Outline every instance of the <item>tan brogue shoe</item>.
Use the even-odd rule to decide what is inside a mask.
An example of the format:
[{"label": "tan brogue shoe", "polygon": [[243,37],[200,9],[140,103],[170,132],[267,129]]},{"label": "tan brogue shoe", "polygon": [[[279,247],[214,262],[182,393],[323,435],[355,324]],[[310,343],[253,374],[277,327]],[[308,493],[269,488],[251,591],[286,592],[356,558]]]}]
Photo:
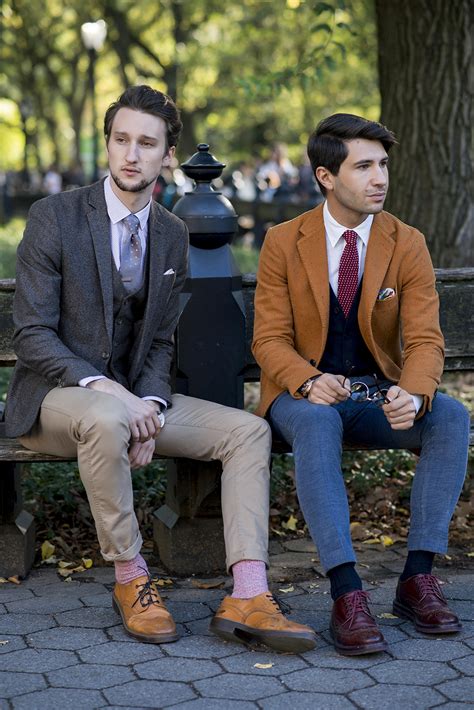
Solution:
[{"label": "tan brogue shoe", "polygon": [[149,576],[141,576],[126,584],[115,583],[113,595],[113,609],[120,614],[125,629],[129,635],[144,642],[153,643],[163,643],[176,641],[178,637],[176,627],[171,615],[166,608],[154,584]]},{"label": "tan brogue shoe", "polygon": [[300,653],[314,648],[316,644],[316,636],[314,630],[307,626],[290,621],[285,617],[279,605],[270,592],[266,592],[249,599],[241,599],[228,596],[224,598],[218,610],[210,623],[210,630],[223,639],[243,643],[258,642],[278,651]]}]

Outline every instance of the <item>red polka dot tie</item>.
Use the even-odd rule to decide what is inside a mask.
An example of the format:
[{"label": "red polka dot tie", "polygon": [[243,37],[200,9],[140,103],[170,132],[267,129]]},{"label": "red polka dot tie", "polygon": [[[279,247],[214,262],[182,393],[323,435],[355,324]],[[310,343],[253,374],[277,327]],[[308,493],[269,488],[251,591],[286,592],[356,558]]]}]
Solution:
[{"label": "red polka dot tie", "polygon": [[352,230],[346,230],[342,236],[346,239],[346,244],[340,260],[338,279],[338,300],[346,318],[348,315],[358,287],[358,279],[359,261],[357,247],[357,242],[358,234]]}]

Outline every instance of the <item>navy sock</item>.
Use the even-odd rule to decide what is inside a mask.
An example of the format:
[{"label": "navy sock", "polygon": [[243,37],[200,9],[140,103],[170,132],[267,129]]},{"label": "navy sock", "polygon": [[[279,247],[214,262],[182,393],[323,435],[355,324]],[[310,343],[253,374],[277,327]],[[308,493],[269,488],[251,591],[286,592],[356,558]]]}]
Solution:
[{"label": "navy sock", "polygon": [[362,582],[358,574],[355,570],[355,562],[348,562],[340,565],[331,569],[327,573],[328,578],[329,576],[331,587],[331,598],[335,601],[341,596],[349,592],[362,589]]},{"label": "navy sock", "polygon": [[408,554],[404,569],[400,577],[402,582],[417,574],[431,574],[433,563],[435,553],[429,551],[419,550],[409,551]]}]

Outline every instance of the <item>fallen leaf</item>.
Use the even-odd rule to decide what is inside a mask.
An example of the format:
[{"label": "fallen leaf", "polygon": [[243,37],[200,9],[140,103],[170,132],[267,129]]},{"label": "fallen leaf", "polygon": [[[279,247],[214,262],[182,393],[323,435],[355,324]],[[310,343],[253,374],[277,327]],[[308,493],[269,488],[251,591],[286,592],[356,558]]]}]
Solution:
[{"label": "fallen leaf", "polygon": [[8,644],[10,642],[7,640],[0,640],[0,646],[3,646]]},{"label": "fallen leaf", "polygon": [[43,562],[47,560],[54,554],[55,550],[55,546],[50,543],[50,542],[46,540],[42,543],[41,548],[41,553]]},{"label": "fallen leaf", "polygon": [[22,583],[17,575],[14,576],[8,577],[8,581],[17,585],[19,585]]},{"label": "fallen leaf", "polygon": [[290,515],[290,516],[286,522],[282,522],[282,527],[288,530],[295,531],[297,528],[297,522],[298,522],[296,517],[292,515]]},{"label": "fallen leaf", "polygon": [[292,586],[290,586],[286,588],[279,588],[279,590],[278,591],[286,594],[294,591],[294,586],[290,585]]},{"label": "fallen leaf", "polygon": [[272,668],[274,664],[272,663],[257,663],[252,667],[259,669],[267,669]]},{"label": "fallen leaf", "polygon": [[163,587],[167,585],[172,585],[173,581],[169,578],[154,578],[152,581],[158,586]]},{"label": "fallen leaf", "polygon": [[367,544],[369,545],[376,544],[380,543],[380,540],[378,538],[365,540],[361,543],[363,544]]},{"label": "fallen leaf", "polygon": [[452,557],[449,555],[445,555],[444,558],[448,560],[452,560]]},{"label": "fallen leaf", "polygon": [[58,568],[57,571],[60,576],[65,577],[69,577],[71,574],[72,576],[73,571],[72,569],[64,568]]},{"label": "fallen leaf", "polygon": [[61,560],[58,562],[58,566],[60,569],[64,569],[72,567],[74,564],[74,562],[67,562],[63,560]]},{"label": "fallen leaf", "polygon": [[377,618],[386,619],[397,619],[398,617],[390,613],[382,613],[378,615],[377,614]]},{"label": "fallen leaf", "polygon": [[8,580],[6,578],[0,577],[0,584],[3,584],[8,582]]},{"label": "fallen leaf", "polygon": [[282,531],[272,527],[270,531],[277,535],[282,537],[285,536],[285,533]]},{"label": "fallen leaf", "polygon": [[309,588],[311,589],[315,588],[319,588],[320,586],[320,585],[315,583],[311,583],[310,585],[309,583]]},{"label": "fallen leaf", "polygon": [[474,557],[474,552],[470,552],[465,554],[467,555],[465,556],[470,557]]},{"label": "fallen leaf", "polygon": [[72,582],[72,578],[73,577],[69,576],[63,581],[66,582]]},{"label": "fallen leaf", "polygon": [[88,558],[82,558],[82,565],[83,565],[85,569],[89,569],[93,566],[93,562],[92,559]]},{"label": "fallen leaf", "polygon": [[359,563],[358,562],[359,566],[369,569],[370,569],[370,566],[367,564],[363,563]]},{"label": "fallen leaf", "polygon": [[191,583],[192,586],[198,589],[220,589],[224,587],[225,582],[221,580],[208,581],[208,582],[193,579]]},{"label": "fallen leaf", "polygon": [[388,547],[394,544],[394,541],[390,536],[386,535],[382,535],[380,538],[381,541],[384,546],[384,547]]}]

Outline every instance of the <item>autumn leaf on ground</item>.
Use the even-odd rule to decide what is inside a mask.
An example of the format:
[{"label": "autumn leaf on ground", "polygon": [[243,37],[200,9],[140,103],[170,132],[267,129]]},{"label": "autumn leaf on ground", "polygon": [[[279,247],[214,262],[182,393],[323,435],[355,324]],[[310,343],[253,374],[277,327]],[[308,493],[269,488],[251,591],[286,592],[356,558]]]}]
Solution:
[{"label": "autumn leaf on ground", "polygon": [[8,644],[10,642],[7,640],[0,640],[0,646],[3,646]]},{"label": "autumn leaf on ground", "polygon": [[294,586],[290,585],[292,586],[290,586],[286,588],[279,588],[279,590],[278,591],[286,594],[294,591]]},{"label": "autumn leaf on ground", "polygon": [[8,581],[6,578],[0,577],[0,584],[4,584],[9,582]]},{"label": "autumn leaf on ground", "polygon": [[281,537],[284,537],[285,535],[286,534],[282,531],[272,527],[271,530],[271,532]]},{"label": "autumn leaf on ground", "polygon": [[83,565],[85,569],[89,569],[93,566],[93,562],[92,559],[88,558],[81,558],[82,564]]},{"label": "autumn leaf on ground", "polygon": [[292,515],[290,515],[290,516],[286,522],[282,522],[282,527],[288,530],[295,531],[296,531],[297,527],[297,522],[298,522],[296,517]]},{"label": "autumn leaf on ground", "polygon": [[41,548],[41,550],[42,560],[45,561],[52,557],[55,551],[55,546],[50,543],[50,542],[46,540],[42,543]]},{"label": "autumn leaf on ground", "polygon": [[153,578],[152,581],[154,583],[158,586],[162,587],[173,584],[173,580],[169,578]]},{"label": "autumn leaf on ground", "polygon": [[220,589],[224,587],[225,581],[221,580],[202,581],[194,579],[191,583],[192,586],[198,589]]},{"label": "autumn leaf on ground", "polygon": [[397,619],[398,617],[390,613],[382,613],[377,615],[377,618],[386,619]]},{"label": "autumn leaf on ground", "polygon": [[21,583],[20,579],[19,579],[18,575],[16,575],[14,576],[8,577],[8,581],[17,585],[20,585]]},{"label": "autumn leaf on ground", "polygon": [[384,546],[384,547],[388,547],[394,544],[394,541],[390,536],[386,535],[382,535],[380,538],[380,540]]},{"label": "autumn leaf on ground", "polygon": [[466,553],[466,556],[472,558],[470,557],[474,557],[474,552],[468,552],[470,553]]},{"label": "autumn leaf on ground", "polygon": [[257,663],[252,667],[259,669],[267,669],[272,668],[274,664],[272,663]]},{"label": "autumn leaf on ground", "polygon": [[379,544],[380,542],[381,541],[377,538],[373,538],[371,539],[365,540],[361,543],[364,544],[370,545],[375,544]]}]

